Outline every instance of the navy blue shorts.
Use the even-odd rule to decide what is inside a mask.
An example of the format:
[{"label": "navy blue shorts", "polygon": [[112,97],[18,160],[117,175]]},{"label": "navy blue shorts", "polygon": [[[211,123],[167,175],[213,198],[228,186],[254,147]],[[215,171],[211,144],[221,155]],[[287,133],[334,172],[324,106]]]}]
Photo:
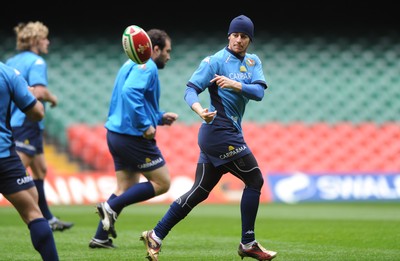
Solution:
[{"label": "navy blue shorts", "polygon": [[25,190],[35,186],[32,178],[27,172],[14,148],[13,148],[9,157],[4,158],[0,158],[0,194],[6,195],[18,192],[22,190]]},{"label": "navy blue shorts", "polygon": [[24,127],[14,127],[12,131],[13,131],[13,134],[16,145],[16,150],[20,152],[22,152],[30,156],[33,156],[37,154],[42,154],[44,150],[43,149],[43,130],[39,129],[39,127],[38,126],[27,128],[23,126]]},{"label": "navy blue shorts", "polygon": [[107,141],[109,149],[114,161],[115,170],[127,170],[141,172],[150,171],[161,167],[166,164],[163,156],[156,143],[155,139],[149,140],[141,136],[135,136],[116,133],[111,131],[107,131]]},{"label": "navy blue shorts", "polygon": [[232,126],[221,125],[218,123],[214,123],[212,124],[202,124],[199,130],[198,137],[198,144],[201,150],[199,159],[198,163],[210,163],[217,167],[242,157],[252,152],[244,140],[243,134],[234,127]]}]

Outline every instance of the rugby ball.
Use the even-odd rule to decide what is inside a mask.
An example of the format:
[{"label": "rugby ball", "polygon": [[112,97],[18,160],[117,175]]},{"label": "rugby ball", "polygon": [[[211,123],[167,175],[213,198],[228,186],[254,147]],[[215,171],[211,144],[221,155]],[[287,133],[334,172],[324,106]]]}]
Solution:
[{"label": "rugby ball", "polygon": [[140,27],[136,25],[129,25],[124,31],[122,37],[122,45],[125,52],[128,57],[133,61],[138,64],[143,64],[147,62],[150,58],[152,53],[152,44],[150,38],[146,32]]}]

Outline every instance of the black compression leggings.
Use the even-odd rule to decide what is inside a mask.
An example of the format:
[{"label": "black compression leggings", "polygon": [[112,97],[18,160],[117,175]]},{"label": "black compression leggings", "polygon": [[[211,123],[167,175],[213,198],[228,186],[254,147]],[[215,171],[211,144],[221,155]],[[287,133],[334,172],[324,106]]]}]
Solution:
[{"label": "black compression leggings", "polygon": [[191,189],[175,201],[188,211],[189,211],[207,198],[209,194],[225,173],[229,172],[244,182],[246,188],[252,189],[260,192],[264,182],[262,174],[258,166],[258,164],[253,154],[251,153],[241,158],[218,167],[215,167],[211,164],[204,164],[198,163],[196,170],[195,181]]}]

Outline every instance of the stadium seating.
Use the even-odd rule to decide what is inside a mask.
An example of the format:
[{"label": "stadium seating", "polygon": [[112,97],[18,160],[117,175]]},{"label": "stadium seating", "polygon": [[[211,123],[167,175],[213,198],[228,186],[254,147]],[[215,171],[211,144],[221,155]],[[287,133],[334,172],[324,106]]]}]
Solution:
[{"label": "stadium seating", "polygon": [[[277,35],[260,31],[257,35],[257,41],[249,49],[261,58],[269,87],[262,102],[250,102],[246,110],[244,126],[250,146],[259,157],[260,163],[265,170],[344,171],[400,171],[399,155],[400,75],[397,70],[400,66],[399,34],[390,32],[351,36],[329,35],[297,35],[284,33]],[[59,97],[59,107],[46,109],[46,128],[48,135],[55,139],[75,157],[81,157],[88,165],[108,171],[114,167],[107,163],[110,159],[102,134],[94,130],[98,125],[103,126],[107,116],[109,101],[115,76],[120,66],[127,59],[121,48],[119,36],[111,35],[71,37],[58,35],[51,39],[51,52],[46,58],[49,68],[49,86]],[[177,171],[193,171],[193,164],[185,164],[197,160],[198,150],[193,129],[198,127],[199,118],[192,112],[183,99],[185,85],[201,59],[226,45],[226,40],[219,31],[214,36],[210,33],[199,42],[200,35],[175,35],[172,57],[165,69],[159,72],[162,86],[161,107],[166,110],[176,112],[180,115],[177,127],[165,128],[161,126],[158,136],[164,155]],[[14,52],[14,37],[2,36],[4,51],[0,57],[3,61]],[[207,93],[201,98],[207,101]],[[179,137],[178,141],[172,137]]]},{"label": "stadium seating", "polygon": [[[269,172],[285,172],[290,171],[319,172],[323,171],[334,172],[387,172],[400,170],[400,123],[387,123],[380,126],[370,123],[364,123],[356,125],[347,122],[331,125],[323,123],[309,124],[298,122],[289,124],[271,123],[260,124],[256,123],[244,123],[244,131],[248,145],[256,156],[262,169]],[[158,128],[156,140],[173,173],[194,173],[199,151],[197,144],[197,135],[199,124],[187,125],[179,123],[171,126],[163,126]],[[105,136],[105,130],[103,126],[96,126],[90,127],[79,124],[69,127],[70,152],[76,157],[83,159],[85,163],[99,170],[112,170],[112,160],[107,148]]]},{"label": "stadium seating", "polygon": [[[400,80],[397,68],[399,67],[399,53],[396,48],[399,36],[387,34],[372,37],[366,36],[351,37],[307,36],[302,37],[290,35],[273,36],[266,32],[259,32],[256,45],[250,48],[251,52],[257,53],[264,63],[264,69],[269,87],[262,102],[251,102],[248,106],[245,119],[254,122],[304,122],[308,123],[323,122],[333,123],[340,122],[373,122],[378,124],[390,121],[397,121],[400,110],[400,89],[393,86],[399,86]],[[120,46],[120,39],[113,36],[102,35],[89,39],[75,37],[66,44],[61,37],[52,39],[52,52],[48,56],[50,86],[60,98],[60,107],[48,111],[48,131],[57,136],[63,145],[67,143],[64,129],[72,123],[86,123],[91,125],[105,122],[114,79],[118,68],[127,59]],[[161,101],[161,107],[180,114],[180,121],[189,124],[195,124],[198,120],[184,102],[183,95],[186,82],[202,58],[223,47],[226,43],[217,31],[214,37],[207,35],[207,41],[198,41],[198,36],[177,35],[170,61],[165,69],[160,71],[160,78],[163,86]]]}]

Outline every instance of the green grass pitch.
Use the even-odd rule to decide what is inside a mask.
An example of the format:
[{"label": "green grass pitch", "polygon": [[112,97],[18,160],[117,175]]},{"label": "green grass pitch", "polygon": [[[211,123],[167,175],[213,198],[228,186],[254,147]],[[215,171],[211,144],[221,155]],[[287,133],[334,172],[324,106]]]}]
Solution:
[{"label": "green grass pitch", "polygon": [[[257,239],[264,247],[279,252],[274,261],[351,260],[386,260],[391,261],[400,260],[400,202],[345,202],[341,203],[305,203],[290,205],[274,203],[260,205],[256,228]],[[170,206],[163,204],[138,204],[126,207],[116,223],[118,237],[114,241],[117,249],[90,249],[87,244],[94,234],[99,220],[94,206],[52,206],[53,213],[62,219],[76,223],[71,230],[54,233],[60,260],[89,261],[103,261],[144,260],[146,251],[143,244],[139,239],[141,232],[152,228]],[[196,260],[241,260],[237,253],[240,236],[239,204],[213,205],[203,203],[196,208],[180,223],[173,229],[165,240],[159,257],[161,261]],[[21,260],[40,261],[40,256],[31,245],[29,231],[13,207],[0,207],[0,260]],[[255,259],[245,258],[244,261]]]}]

